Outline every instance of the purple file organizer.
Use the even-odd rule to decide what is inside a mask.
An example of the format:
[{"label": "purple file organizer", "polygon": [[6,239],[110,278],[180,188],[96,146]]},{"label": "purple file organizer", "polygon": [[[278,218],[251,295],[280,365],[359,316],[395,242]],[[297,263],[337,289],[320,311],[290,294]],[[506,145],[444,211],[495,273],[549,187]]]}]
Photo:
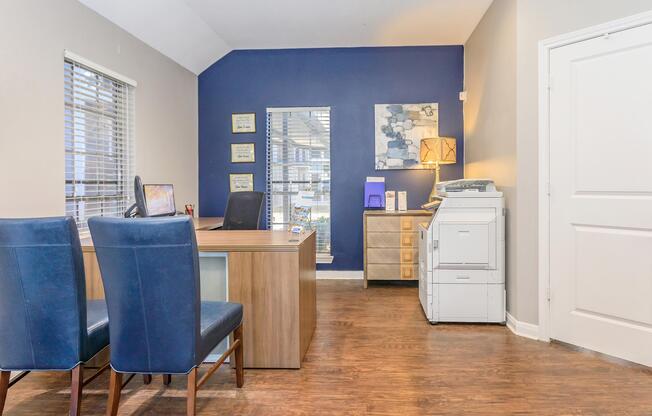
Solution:
[{"label": "purple file organizer", "polygon": [[364,203],[364,207],[370,209],[385,209],[385,182],[365,182]]}]

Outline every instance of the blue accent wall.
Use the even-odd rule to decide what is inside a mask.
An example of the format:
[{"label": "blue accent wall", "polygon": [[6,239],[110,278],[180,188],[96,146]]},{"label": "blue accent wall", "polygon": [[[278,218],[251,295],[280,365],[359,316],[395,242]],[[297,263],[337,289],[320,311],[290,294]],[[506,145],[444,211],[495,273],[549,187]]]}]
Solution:
[{"label": "blue accent wall", "polygon": [[[223,216],[229,189],[229,173],[254,173],[255,190],[266,191],[266,107],[331,106],[331,208],[333,265],[320,265],[319,269],[359,270],[363,269],[363,187],[366,176],[385,176],[387,190],[407,191],[409,208],[417,208],[427,200],[434,178],[432,171],[418,170],[375,170],[374,143],[374,104],[393,104],[439,102],[439,135],[457,138],[458,164],[442,166],[442,180],[463,178],[463,109],[458,94],[463,88],[463,46],[432,46],[423,47],[343,48],[233,51],[204,71],[199,77],[199,209],[202,216]],[[257,127],[256,134],[231,134],[231,114],[235,112],[256,112]],[[230,164],[230,143],[256,142],[256,162],[252,164]]]}]

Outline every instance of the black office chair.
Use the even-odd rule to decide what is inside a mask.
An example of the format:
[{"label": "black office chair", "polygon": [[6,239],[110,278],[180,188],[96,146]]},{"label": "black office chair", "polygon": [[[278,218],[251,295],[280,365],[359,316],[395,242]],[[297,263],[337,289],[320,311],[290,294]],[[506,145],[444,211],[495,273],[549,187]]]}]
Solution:
[{"label": "black office chair", "polygon": [[260,229],[260,223],[263,201],[265,192],[234,192],[229,194],[226,210],[223,223],[222,230],[256,230]]}]

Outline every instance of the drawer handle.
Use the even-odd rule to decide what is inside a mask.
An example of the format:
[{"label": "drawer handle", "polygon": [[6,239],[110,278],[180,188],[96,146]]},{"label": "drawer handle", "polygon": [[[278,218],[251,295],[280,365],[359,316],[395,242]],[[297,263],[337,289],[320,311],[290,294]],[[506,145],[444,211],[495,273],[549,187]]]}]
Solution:
[{"label": "drawer handle", "polygon": [[458,275],[457,274],[456,279],[461,280],[469,280],[470,278],[470,276],[466,275]]}]

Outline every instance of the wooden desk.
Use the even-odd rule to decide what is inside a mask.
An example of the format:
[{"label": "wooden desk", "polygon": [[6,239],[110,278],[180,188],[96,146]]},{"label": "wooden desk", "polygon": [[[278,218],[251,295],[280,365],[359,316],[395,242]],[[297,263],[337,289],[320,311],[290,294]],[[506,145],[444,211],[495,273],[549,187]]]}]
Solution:
[{"label": "wooden desk", "polygon": [[[211,226],[221,219],[196,219],[196,235],[200,253],[220,252],[227,253],[228,265],[228,300],[244,304],[243,330],[245,366],[249,368],[300,368],[302,359],[307,351],[316,325],[316,237],[314,231],[298,235],[283,231],[205,231],[205,226]],[[89,299],[102,299],[104,294],[94,248],[90,239],[84,239],[82,243],[86,273],[87,295]]]},{"label": "wooden desk", "polygon": [[214,228],[221,227],[223,224],[223,217],[201,217],[197,218],[193,218],[195,230],[207,230],[209,231]]}]

